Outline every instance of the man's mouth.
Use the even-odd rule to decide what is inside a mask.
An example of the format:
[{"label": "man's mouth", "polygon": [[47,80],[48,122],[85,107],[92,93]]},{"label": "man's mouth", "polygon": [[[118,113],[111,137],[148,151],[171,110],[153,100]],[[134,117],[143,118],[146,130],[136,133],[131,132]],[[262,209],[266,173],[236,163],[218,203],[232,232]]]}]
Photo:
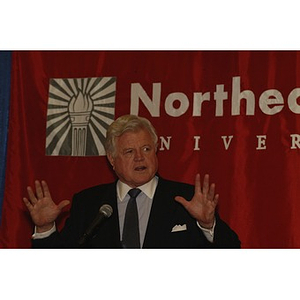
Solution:
[{"label": "man's mouth", "polygon": [[146,170],[146,166],[138,166],[137,168],[136,166],[134,170],[137,171],[142,171]]}]

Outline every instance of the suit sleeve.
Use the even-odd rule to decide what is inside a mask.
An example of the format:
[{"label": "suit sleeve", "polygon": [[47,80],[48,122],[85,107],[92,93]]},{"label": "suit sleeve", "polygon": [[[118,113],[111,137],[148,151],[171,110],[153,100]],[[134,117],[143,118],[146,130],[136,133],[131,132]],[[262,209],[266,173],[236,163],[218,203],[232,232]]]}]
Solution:
[{"label": "suit sleeve", "polygon": [[78,220],[78,213],[80,210],[78,207],[78,200],[75,195],[73,199],[72,204],[70,216],[66,221],[65,225],[61,232],[57,230],[48,237],[39,239],[32,239],[32,247],[35,248],[78,248],[77,240],[79,239],[78,234],[78,223],[74,220]]},{"label": "suit sleeve", "polygon": [[241,248],[241,243],[237,234],[222,220],[221,219],[217,213],[216,215],[216,223],[214,235],[214,241],[212,244],[212,248]]}]

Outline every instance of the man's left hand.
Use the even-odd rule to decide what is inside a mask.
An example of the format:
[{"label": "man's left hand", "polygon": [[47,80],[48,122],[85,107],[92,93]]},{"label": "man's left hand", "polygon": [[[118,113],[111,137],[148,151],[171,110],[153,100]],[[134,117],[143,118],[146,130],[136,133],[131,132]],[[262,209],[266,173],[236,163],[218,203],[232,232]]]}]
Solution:
[{"label": "man's left hand", "polygon": [[203,186],[201,190],[200,174],[197,174],[195,180],[195,192],[193,197],[190,202],[184,198],[180,196],[176,196],[175,200],[184,206],[184,207],[189,213],[192,217],[196,219],[201,226],[205,228],[210,229],[213,227],[215,215],[215,210],[218,202],[219,196],[218,194],[215,194],[215,184],[213,183],[209,186],[209,174],[204,175]]}]

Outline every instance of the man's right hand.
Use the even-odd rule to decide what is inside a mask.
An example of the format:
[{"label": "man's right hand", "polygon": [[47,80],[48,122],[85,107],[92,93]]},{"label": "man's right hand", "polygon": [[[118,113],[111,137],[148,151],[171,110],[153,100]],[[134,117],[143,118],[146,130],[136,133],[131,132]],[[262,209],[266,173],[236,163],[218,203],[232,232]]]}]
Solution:
[{"label": "man's right hand", "polygon": [[36,226],[36,232],[44,232],[50,230],[54,225],[54,223],[58,216],[61,212],[64,207],[70,204],[70,200],[63,200],[57,205],[53,201],[47,184],[45,181],[41,181],[36,180],[35,183],[36,194],[30,186],[27,187],[28,196],[29,198],[24,197],[23,200],[30,213],[32,220]]}]

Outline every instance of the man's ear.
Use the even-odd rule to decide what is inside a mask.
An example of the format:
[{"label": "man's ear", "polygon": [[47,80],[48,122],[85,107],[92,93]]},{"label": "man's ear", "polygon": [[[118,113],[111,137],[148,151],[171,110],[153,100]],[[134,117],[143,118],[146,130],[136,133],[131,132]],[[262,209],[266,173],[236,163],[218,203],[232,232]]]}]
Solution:
[{"label": "man's ear", "polygon": [[114,159],[112,155],[111,154],[107,154],[107,157],[109,161],[113,168],[114,170]]}]

